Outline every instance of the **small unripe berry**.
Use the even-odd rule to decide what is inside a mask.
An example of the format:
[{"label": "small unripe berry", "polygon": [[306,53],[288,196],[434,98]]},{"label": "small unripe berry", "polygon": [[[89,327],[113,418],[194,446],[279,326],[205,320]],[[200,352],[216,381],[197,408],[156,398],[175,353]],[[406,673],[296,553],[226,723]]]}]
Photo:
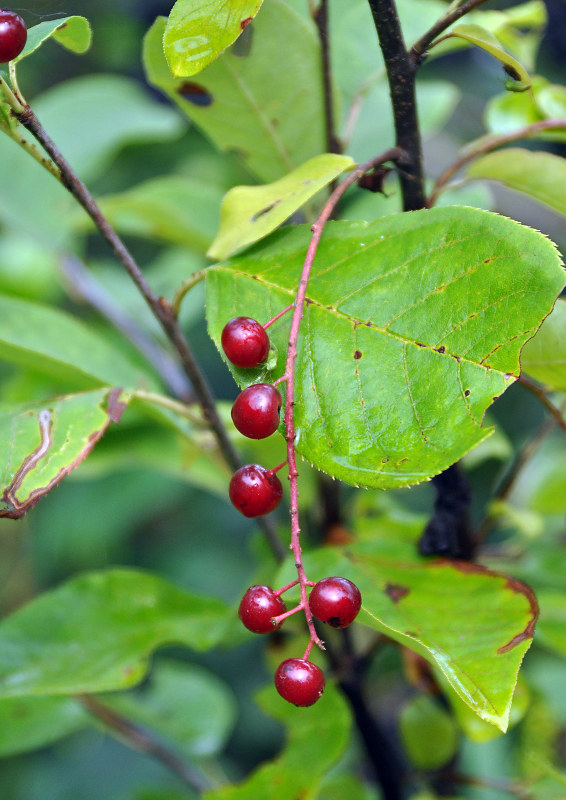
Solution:
[{"label": "small unripe berry", "polygon": [[336,628],[344,628],[351,624],[357,615],[361,607],[361,595],[357,586],[347,579],[340,577],[328,577],[318,582],[313,588],[309,597],[309,604],[312,614],[318,619]]},{"label": "small unripe berry", "polygon": [[260,383],[249,386],[236,398],[231,411],[232,419],[236,428],[244,435],[253,439],[260,439],[268,437],[278,429],[282,399],[280,393],[272,385]]},{"label": "small unripe berry", "polygon": [[17,57],[23,50],[27,40],[27,28],[22,18],[17,14],[13,12],[0,10],[0,63],[5,63],[11,61]]},{"label": "small unripe berry", "polygon": [[238,613],[241,621],[248,630],[260,634],[269,633],[277,629],[280,625],[274,625],[272,619],[286,612],[285,602],[269,587],[264,585],[254,585],[247,590],[241,600]]},{"label": "small unripe berry", "polygon": [[269,337],[259,322],[249,317],[238,317],[229,321],[222,331],[221,340],[222,347],[229,361],[238,367],[247,368],[257,367],[267,359],[270,346]]},{"label": "small unripe berry", "polygon": [[309,706],[315,703],[323,693],[325,686],[325,678],[321,669],[311,662],[298,658],[292,658],[284,661],[280,664],[275,674],[275,685],[278,692],[285,700],[298,706]]},{"label": "small unripe berry", "polygon": [[229,494],[232,504],[246,517],[255,517],[267,514],[274,510],[279,504],[283,495],[283,487],[276,474],[260,465],[256,464],[249,464],[238,469],[231,479],[229,487]]}]

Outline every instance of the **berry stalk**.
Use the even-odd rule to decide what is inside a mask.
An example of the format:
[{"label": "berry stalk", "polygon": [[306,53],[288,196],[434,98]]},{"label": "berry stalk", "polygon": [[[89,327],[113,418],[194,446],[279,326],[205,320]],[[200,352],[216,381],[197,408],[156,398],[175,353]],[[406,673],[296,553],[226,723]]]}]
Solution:
[{"label": "berry stalk", "polygon": [[341,197],[349,187],[368,171],[388,161],[394,161],[403,156],[403,151],[397,147],[393,147],[354,169],[331,194],[321,213],[311,228],[312,236],[305,259],[298,288],[291,325],[285,371],[286,380],[285,403],[285,433],[289,471],[290,493],[291,541],[290,547],[294,556],[300,589],[300,604],[304,609],[311,640],[321,648],[326,649],[315,631],[307,593],[308,582],[302,560],[302,551],[300,543],[300,528],[298,502],[298,474],[295,450],[294,391],[295,365],[300,324],[304,313],[304,307],[309,278],[321,237],[325,227]]}]

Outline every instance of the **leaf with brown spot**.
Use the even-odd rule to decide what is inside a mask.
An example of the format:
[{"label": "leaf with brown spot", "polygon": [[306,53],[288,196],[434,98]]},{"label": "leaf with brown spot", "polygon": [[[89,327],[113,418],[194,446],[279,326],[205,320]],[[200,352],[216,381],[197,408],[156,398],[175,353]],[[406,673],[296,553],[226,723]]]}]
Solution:
[{"label": "leaf with brown spot", "polygon": [[0,469],[1,494],[0,503],[0,517],[20,518],[83,461],[106,431],[111,422],[119,422],[125,406],[120,389],[103,388],[94,391],[54,398],[39,404],[3,409],[0,413],[0,446],[4,457]]}]

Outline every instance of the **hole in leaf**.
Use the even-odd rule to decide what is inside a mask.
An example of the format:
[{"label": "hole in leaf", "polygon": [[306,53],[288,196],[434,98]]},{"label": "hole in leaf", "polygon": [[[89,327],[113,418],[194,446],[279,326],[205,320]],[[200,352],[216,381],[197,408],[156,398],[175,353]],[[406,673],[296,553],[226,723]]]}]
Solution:
[{"label": "hole in leaf", "polygon": [[212,95],[203,87],[195,83],[189,82],[184,82],[177,90],[182,97],[195,105],[201,107],[206,107],[211,105],[213,101]]}]

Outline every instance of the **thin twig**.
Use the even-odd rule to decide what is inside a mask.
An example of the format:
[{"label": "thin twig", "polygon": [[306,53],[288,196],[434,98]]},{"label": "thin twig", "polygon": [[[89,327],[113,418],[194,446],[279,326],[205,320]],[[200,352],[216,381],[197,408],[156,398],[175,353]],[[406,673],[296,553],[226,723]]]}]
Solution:
[{"label": "thin twig", "polygon": [[325,227],[341,197],[347,189],[369,170],[385,162],[399,159],[404,155],[399,148],[391,148],[352,171],[332,193],[318,218],[312,227],[312,235],[305,259],[297,292],[290,332],[285,371],[286,380],[285,407],[285,433],[289,471],[290,490],[291,542],[290,547],[294,556],[300,588],[300,604],[304,610],[311,640],[324,650],[323,645],[315,630],[307,596],[308,581],[304,569],[301,550],[298,496],[298,474],[295,449],[294,400],[295,363],[297,354],[297,344],[300,324],[303,316],[307,288],[311,270],[320,240]]},{"label": "thin twig", "polygon": [[70,289],[82,300],[87,302],[109,321],[131,342],[155,369],[172,392],[185,403],[195,402],[191,386],[184,373],[179,367],[178,362],[140,327],[132,316],[114,302],[112,295],[93,277],[82,262],[76,256],[67,254],[60,261],[60,269],[70,284]]},{"label": "thin twig", "polygon": [[432,191],[425,205],[430,208],[434,205],[440,193],[453,176],[466,165],[477,158],[505,145],[521,139],[528,139],[539,131],[548,130],[557,130],[566,129],[566,118],[556,118],[535,122],[509,133],[482,137],[478,140],[469,144],[462,152],[460,156],[444,171],[436,181]]},{"label": "thin twig", "polygon": [[478,6],[487,1],[485,0],[468,0],[464,4],[439,19],[412,47],[409,54],[416,66],[420,61],[422,56],[434,39],[456,21]]},{"label": "thin twig", "polygon": [[416,210],[424,207],[425,202],[422,160],[422,150],[416,103],[415,81],[416,71],[415,64],[406,49],[394,0],[368,0],[370,5],[386,68],[393,110],[397,147],[401,148],[404,154],[397,164],[403,200],[404,211]]},{"label": "thin twig", "polygon": [[534,395],[544,406],[558,424],[564,433],[566,434],[566,421],[563,417],[560,411],[550,400],[543,389],[533,381],[524,375],[520,375],[517,382],[520,384]]},{"label": "thin twig", "polygon": [[[215,400],[206,378],[197,361],[169,302],[155,294],[132,255],[104,216],[90,193],[49,136],[31,108],[27,107],[17,118],[29,130],[49,155],[60,170],[62,181],[65,186],[89,215],[102,235],[110,245],[115,255],[132,279],[178,354],[183,368],[190,381],[206,418],[210,424],[225,460],[233,470],[238,470],[242,462],[218,414]],[[279,559],[283,559],[284,549],[270,520],[261,516],[258,521],[275,556]]]},{"label": "thin twig", "polygon": [[191,765],[164,746],[150,730],[133,722],[123,715],[118,713],[91,695],[83,694],[77,696],[78,701],[94,716],[99,720],[115,735],[126,742],[131,748],[144,753],[159,761],[173,773],[190,789],[200,794],[212,788],[206,778],[195,766]]},{"label": "thin twig", "polygon": [[180,285],[176,290],[171,304],[174,315],[178,317],[179,315],[183,299],[189,291],[206,277],[206,273],[208,268],[204,268],[195,272],[184,281]]},{"label": "thin twig", "polygon": [[132,396],[146,402],[154,404],[167,409],[188,420],[194,425],[200,427],[209,428],[209,423],[201,417],[194,413],[189,406],[165,395],[140,389],[137,389],[132,392]]},{"label": "thin twig", "polygon": [[321,0],[320,4],[314,15],[314,20],[317,27],[321,46],[322,68],[324,91],[324,107],[327,153],[342,153],[342,146],[336,135],[334,125],[334,110],[330,48],[330,39],[328,25],[328,0]]}]

